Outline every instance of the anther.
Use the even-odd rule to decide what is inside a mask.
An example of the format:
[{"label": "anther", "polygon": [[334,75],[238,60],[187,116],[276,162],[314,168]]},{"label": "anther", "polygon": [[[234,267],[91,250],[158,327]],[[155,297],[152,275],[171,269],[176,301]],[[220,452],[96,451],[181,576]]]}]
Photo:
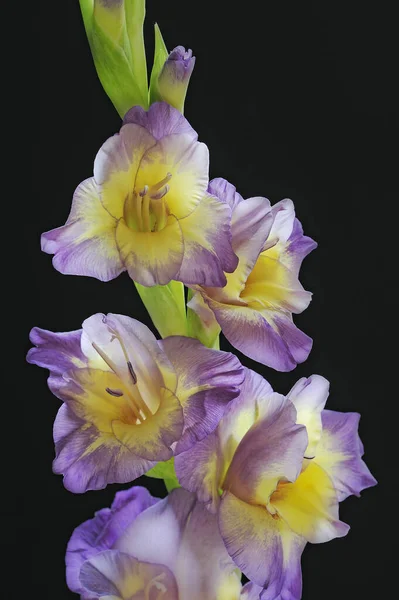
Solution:
[{"label": "anther", "polygon": [[148,185],[145,185],[141,191],[139,191],[139,195],[142,197],[143,197],[148,193],[149,187]]},{"label": "anther", "polygon": [[116,390],[107,387],[106,390],[106,392],[112,396],[117,397],[119,397],[123,396],[123,392],[121,390],[117,389],[114,389]]},{"label": "anther", "polygon": [[167,184],[160,189],[154,193],[152,193],[150,194],[150,198],[154,200],[158,200],[162,198],[169,192],[170,186]]},{"label": "anther", "polygon": [[138,383],[137,382],[137,377],[134,370],[131,362],[129,361],[128,360],[127,364],[129,371],[130,374],[134,384]]}]

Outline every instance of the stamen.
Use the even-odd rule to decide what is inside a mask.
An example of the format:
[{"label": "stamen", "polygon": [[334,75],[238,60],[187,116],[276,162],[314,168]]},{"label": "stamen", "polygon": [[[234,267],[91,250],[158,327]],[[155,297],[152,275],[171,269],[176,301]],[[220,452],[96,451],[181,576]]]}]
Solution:
[{"label": "stamen", "polygon": [[[148,232],[151,231],[150,218],[150,199],[148,195],[147,194],[143,197],[142,204],[142,216],[143,226],[142,231]],[[146,186],[147,188],[148,190],[148,186]]]},{"label": "stamen", "polygon": [[139,191],[139,195],[142,197],[143,197],[148,193],[149,187],[148,185],[145,185],[141,191]]},{"label": "stamen", "polygon": [[116,365],[107,355],[97,344],[93,342],[92,346],[97,352],[104,361],[111,369],[115,374],[118,374],[118,368]]},{"label": "stamen", "polygon": [[159,200],[165,196],[169,191],[170,190],[170,186],[167,184],[160,189],[154,193],[151,193],[149,194],[151,199],[155,200]]},{"label": "stamen", "polygon": [[123,396],[123,392],[121,390],[117,389],[114,389],[116,390],[107,387],[106,390],[106,392],[112,396],[117,397],[119,397]]},{"label": "stamen", "polygon": [[151,190],[150,191],[151,193],[156,191],[160,189],[162,187],[169,182],[172,177],[172,173],[168,172],[165,178],[160,181],[157,183],[151,186]]},{"label": "stamen", "polygon": [[129,372],[133,381],[134,385],[136,385],[137,381],[137,377],[133,368],[132,364],[129,359],[127,362],[127,367],[128,365]]}]

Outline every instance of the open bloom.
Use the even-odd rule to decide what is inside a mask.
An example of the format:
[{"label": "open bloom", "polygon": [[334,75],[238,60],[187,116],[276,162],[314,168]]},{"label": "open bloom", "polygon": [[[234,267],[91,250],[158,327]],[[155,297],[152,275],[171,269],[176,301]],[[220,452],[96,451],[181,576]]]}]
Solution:
[{"label": "open bloom", "polygon": [[219,533],[215,517],[196,501],[195,496],[182,489],[176,489],[164,500],[151,497],[146,488],[134,487],[129,490],[117,493],[111,509],[104,509],[95,514],[95,518],[84,523],[75,530],[68,544],[66,556],[66,571],[68,587],[81,595],[82,600],[93,600],[104,597],[116,600],[238,600],[256,600],[259,596],[250,585],[241,589],[239,574],[233,562],[227,553]]},{"label": "open bloom", "polygon": [[238,194],[233,186],[222,178],[210,181],[209,192],[228,204],[232,210],[232,224],[233,248],[239,259],[238,267],[233,273],[227,275],[227,284],[223,288],[196,286],[197,293],[192,298],[188,306],[196,312],[207,328],[219,327],[233,346],[252,359],[281,371],[289,371],[307,358],[312,346],[312,340],[294,325],[291,313],[301,313],[309,304],[312,295],[304,290],[298,279],[299,270],[303,259],[316,245],[312,239],[303,235],[302,227],[296,218],[292,200],[284,200],[271,207],[267,198],[256,197],[245,200]]},{"label": "open bloom", "polygon": [[262,600],[298,600],[301,596],[302,585],[300,557],[307,542],[320,543],[346,535],[349,527],[338,519],[338,503],[352,493],[358,495],[362,490],[377,483],[362,460],[363,448],[357,433],[359,417],[356,413],[340,413],[323,409],[328,395],[329,384],[323,377],[315,375],[299,380],[287,397],[274,393],[269,384],[256,373],[246,370],[246,377],[240,396],[232,402],[216,431],[210,436],[176,459],[175,463],[177,475],[184,488],[197,493],[198,498],[217,514],[220,531],[228,552],[238,566],[253,583],[264,588],[261,596]]},{"label": "open bloom", "polygon": [[82,330],[66,333],[54,333],[36,328],[31,331],[31,341],[38,346],[29,351],[27,361],[50,369],[49,386],[52,392],[64,402],[59,411],[54,424],[56,455],[53,465],[55,472],[64,474],[64,484],[70,490],[77,493],[105,487],[108,483],[132,481],[150,469],[159,461],[164,461],[187,449],[215,429],[230,400],[237,396],[244,374],[238,359],[231,354],[205,348],[197,341],[190,338],[175,336],[158,342],[146,326],[126,316],[97,314],[84,321]]},{"label": "open bloom", "polygon": [[230,208],[207,191],[209,158],[207,146],[197,141],[197,135],[179,111],[162,102],[153,104],[147,112],[137,105],[126,114],[120,133],[108,139],[97,154],[94,164],[94,176],[80,184],[75,193],[70,214],[65,225],[42,234],[42,250],[54,255],[53,262],[56,269],[65,274],[86,275],[108,282],[126,269],[133,280],[145,286],[164,285],[175,279],[187,284],[222,286],[227,282],[224,272],[233,272],[238,261],[231,247]]}]

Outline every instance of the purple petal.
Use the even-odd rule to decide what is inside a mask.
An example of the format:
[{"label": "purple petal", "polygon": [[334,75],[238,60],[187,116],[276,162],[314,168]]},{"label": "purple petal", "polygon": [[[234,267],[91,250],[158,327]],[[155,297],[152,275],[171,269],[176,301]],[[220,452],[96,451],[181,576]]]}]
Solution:
[{"label": "purple petal", "polygon": [[301,577],[300,558],[305,545],[306,541],[292,532],[279,520],[274,519],[264,507],[251,505],[240,500],[227,491],[222,499],[219,514],[219,523],[221,534],[228,552],[241,571],[254,583],[266,589],[261,597],[266,600],[273,600],[279,597],[299,600],[301,596],[302,581]]},{"label": "purple petal", "polygon": [[358,413],[344,413],[327,410],[322,411],[323,434],[317,449],[316,461],[331,477],[337,492],[339,502],[351,495],[359,496],[361,491],[378,483],[372,475],[362,459],[363,449],[358,433],[358,428],[360,416]]},{"label": "purple petal", "polygon": [[59,410],[54,425],[54,438],[56,454],[53,464],[53,469],[55,473],[64,475],[64,485],[70,491],[76,493],[83,493],[88,490],[101,489],[110,483],[125,483],[133,480],[140,476],[154,466],[155,462],[146,460],[135,455],[116,440],[113,434],[105,434],[101,432],[93,425],[75,415],[65,403]]},{"label": "purple petal", "polygon": [[235,186],[234,186],[226,180],[222,178],[213,178],[209,183],[208,187],[208,191],[210,194],[215,196],[229,205],[232,211],[233,211],[238,204],[243,200],[242,196],[237,192]]},{"label": "purple petal", "polygon": [[317,247],[317,243],[309,237],[303,235],[303,229],[298,219],[295,219],[293,229],[288,241],[286,252],[286,258],[282,259],[290,263],[291,268],[296,275],[298,275],[303,259],[313,250]]},{"label": "purple petal", "polygon": [[191,135],[192,139],[197,140],[198,136],[185,117],[176,109],[164,102],[159,102],[151,105],[147,112],[139,106],[132,107],[125,115],[123,123],[135,123],[144,127],[157,141],[166,135],[177,134],[186,134]]},{"label": "purple petal", "polygon": [[273,224],[273,214],[271,210],[270,203],[266,198],[260,197],[254,197],[243,201],[238,204],[233,212],[232,223],[233,248],[243,263],[245,262],[247,277],[254,266],[256,261],[266,242]]},{"label": "purple petal", "polygon": [[176,393],[183,408],[184,420],[184,432],[175,449],[176,454],[188,449],[196,442],[202,439],[214,430],[225,411],[229,402],[239,394],[239,386],[242,382],[244,377],[243,369],[237,358],[232,354],[206,348],[196,340],[178,336],[174,336],[163,340],[160,344],[177,373],[178,381]]},{"label": "purple petal", "polygon": [[37,347],[30,349],[27,355],[27,362],[49,369],[50,373],[48,381],[49,389],[58,397],[60,397],[60,390],[65,384],[63,377],[64,373],[74,368],[87,367],[87,359],[81,349],[81,340],[82,330],[63,333],[56,333],[35,327],[30,331],[30,341]]},{"label": "purple petal", "polygon": [[213,432],[202,440],[194,445],[191,449],[176,456],[174,462],[176,474],[180,484],[183,488],[191,492],[195,493],[199,501],[205,504],[212,513],[216,513],[219,502],[219,489],[222,483],[223,469],[224,464],[222,452],[219,443],[217,432]]},{"label": "purple petal", "polygon": [[280,371],[289,371],[295,368],[297,364],[307,359],[312,346],[312,339],[295,327],[289,316],[279,312],[263,310],[261,312],[248,307],[229,305],[216,302],[205,296],[205,299],[212,310],[225,336],[233,346],[252,359]]},{"label": "purple petal", "polygon": [[175,577],[165,566],[141,562],[131,555],[114,550],[106,550],[91,558],[83,564],[80,574],[80,580],[85,593],[89,593],[95,599],[104,597],[117,600],[147,599],[152,589],[159,598],[158,591],[162,589],[161,595],[164,600],[179,600]]},{"label": "purple petal", "polygon": [[184,488],[196,493],[199,501],[204,502],[210,511],[215,512],[219,503],[219,491],[223,486],[223,481],[234,454],[241,441],[258,417],[260,405],[268,402],[268,398],[273,391],[268,382],[256,373],[245,368],[245,378],[240,390],[240,395],[230,403],[216,431],[190,449],[175,458],[175,468],[179,481]]},{"label": "purple petal", "polygon": [[229,467],[223,487],[244,501],[265,506],[269,503],[270,496],[275,490],[280,480],[289,481],[295,481],[301,472],[304,453],[308,443],[306,427],[296,424],[296,411],[292,403],[283,396],[273,392],[259,404],[259,417],[242,439],[236,451]]},{"label": "purple petal", "polygon": [[238,578],[234,571],[234,565],[227,554],[218,530],[216,517],[212,515],[200,504],[196,502],[195,496],[180,488],[172,491],[169,496],[140,515],[127,530],[116,546],[120,551],[132,554],[140,560],[166,565],[175,575],[179,591],[179,600],[217,600],[216,590],[235,585],[238,598],[240,585]]},{"label": "purple petal", "polygon": [[53,264],[56,269],[64,274],[80,275],[94,277],[102,281],[108,281],[116,277],[125,270],[120,258],[115,238],[115,233],[117,222],[104,208],[99,199],[100,193],[93,178],[90,178],[81,183],[75,192],[70,214],[65,225],[42,234],[41,242],[43,251],[50,254],[54,254]]},{"label": "purple petal", "polygon": [[251,582],[249,582],[243,586],[240,597],[240,600],[259,600],[261,591],[262,591],[262,587],[258,586],[255,584]]},{"label": "purple petal", "polygon": [[188,285],[224,286],[226,282],[225,272],[232,272],[237,268],[238,260],[232,249],[230,224],[231,214],[229,207],[212,196],[205,195],[191,214],[180,221],[185,246],[183,261],[177,279]]},{"label": "purple petal", "polygon": [[153,498],[145,488],[137,486],[124,491],[117,492],[114,500],[110,509],[103,509],[96,513],[94,518],[83,523],[74,530],[67,547],[66,558],[66,575],[68,587],[76,593],[83,593],[79,577],[81,566],[86,560],[104,550],[111,549],[119,538],[140,513],[157,502],[158,498]]}]

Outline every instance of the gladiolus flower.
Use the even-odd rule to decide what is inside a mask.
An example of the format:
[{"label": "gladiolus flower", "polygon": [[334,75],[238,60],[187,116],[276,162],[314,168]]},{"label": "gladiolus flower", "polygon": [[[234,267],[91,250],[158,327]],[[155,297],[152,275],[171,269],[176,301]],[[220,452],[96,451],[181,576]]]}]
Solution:
[{"label": "gladiolus flower", "polygon": [[289,371],[307,358],[312,346],[312,340],[295,326],[292,319],[292,313],[301,313],[309,304],[312,295],[304,290],[297,277],[303,259],[317,244],[311,239],[303,235],[302,227],[296,218],[292,200],[284,200],[271,207],[267,198],[256,197],[245,200],[238,194],[233,186],[221,178],[210,181],[209,192],[228,204],[232,210],[232,222],[233,250],[239,258],[238,268],[232,273],[227,275],[227,284],[224,288],[193,286],[196,291],[188,306],[195,311],[207,328],[219,327],[230,343],[244,354],[257,361],[280,371]]},{"label": "gladiolus flower", "polygon": [[230,226],[231,208],[208,192],[208,148],[197,140],[197,135],[179,111],[164,103],[155,103],[147,112],[136,106],[127,113],[121,131],[106,142],[97,155],[94,165],[94,176],[80,184],[75,193],[70,215],[65,225],[42,234],[42,250],[54,255],[53,264],[60,273],[91,276],[104,281],[111,280],[126,270],[134,281],[146,286],[165,285],[174,279],[187,284],[222,286],[226,283],[225,272],[233,272],[237,265],[237,258],[232,250]]},{"label": "gladiolus flower", "polygon": [[64,402],[57,415],[54,426],[56,457],[53,464],[54,472],[64,474],[64,485],[77,494],[90,489],[100,489],[113,482],[129,482],[149,470],[159,461],[165,461],[187,449],[215,429],[229,402],[238,395],[244,372],[237,358],[228,353],[207,349],[194,339],[176,336],[157,341],[148,328],[139,322],[126,316],[97,314],[84,321],[82,330],[66,333],[54,333],[36,328],[31,331],[31,340],[37,347],[29,351],[27,361],[50,370],[49,385],[52,392]]},{"label": "gladiolus flower", "polygon": [[139,487],[134,487],[129,490],[117,493],[111,508],[99,511],[94,518],[80,525],[74,532],[67,547],[66,560],[67,583],[71,590],[81,595],[82,600],[93,600],[104,597],[119,600],[143,599],[182,600],[255,600],[259,597],[251,584],[241,589],[240,577],[235,565],[227,553],[219,533],[215,516],[210,514],[200,503],[196,502],[195,496],[181,489],[174,490],[168,497],[162,500],[151,497],[146,489]]},{"label": "gladiolus flower", "polygon": [[307,542],[322,543],[347,534],[349,527],[338,519],[338,503],[351,494],[359,495],[362,490],[377,483],[362,460],[363,447],[357,434],[359,415],[354,413],[340,413],[323,409],[328,395],[329,384],[323,377],[315,375],[299,380],[287,397],[274,393],[269,384],[256,373],[246,370],[246,378],[239,397],[229,406],[215,433],[175,459],[176,474],[182,486],[191,491],[196,492],[199,500],[206,503],[210,511],[217,513],[220,531],[228,552],[238,566],[253,583],[264,588],[260,596],[262,600],[300,600],[302,587],[300,557]]}]

